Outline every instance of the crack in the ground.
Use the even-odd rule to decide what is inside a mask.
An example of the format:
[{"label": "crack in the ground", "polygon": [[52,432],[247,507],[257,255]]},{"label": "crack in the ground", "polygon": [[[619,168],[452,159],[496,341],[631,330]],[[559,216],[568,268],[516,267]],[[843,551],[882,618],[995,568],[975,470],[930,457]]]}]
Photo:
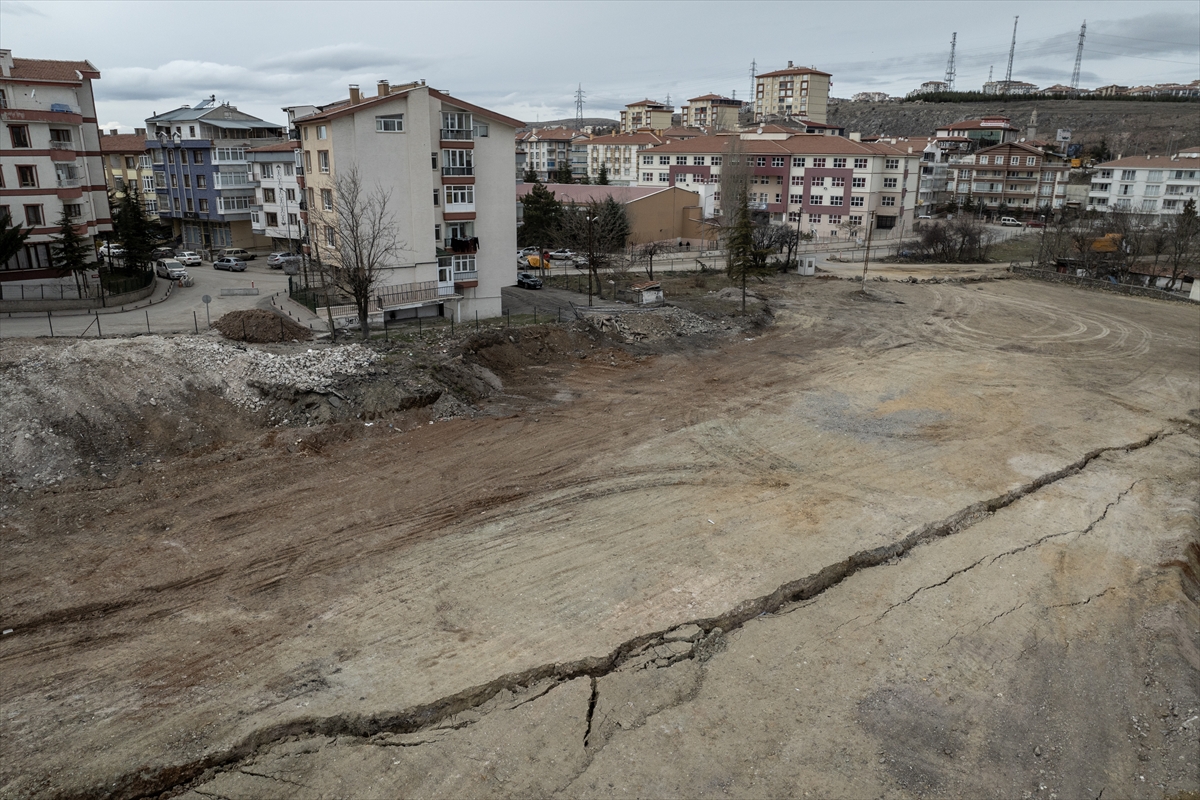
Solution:
[{"label": "crack in the ground", "polygon": [[263,773],[254,772],[244,768],[239,768],[238,772],[246,775],[263,778],[303,788],[309,788],[304,784],[300,783],[276,776]]},{"label": "crack in the ground", "polygon": [[919,587],[915,590],[906,598],[898,603],[894,603],[886,609],[876,618],[875,622],[881,621],[890,611],[899,606],[906,604],[916,597],[921,592],[943,586],[950,582],[954,578],[972,569],[977,566],[985,560],[986,556],[963,568],[950,573],[945,579],[936,583],[926,586]]},{"label": "crack in the ground", "polygon": [[590,677],[591,685],[591,690],[586,717],[586,727],[583,742],[584,748],[587,748],[592,731],[594,714],[598,699],[597,680],[595,676]]},{"label": "crack in the ground", "polygon": [[[922,543],[956,534],[988,516],[1047,486],[1079,473],[1096,459],[1113,452],[1132,452],[1181,432],[1162,430],[1129,444],[1097,448],[1065,466],[993,498],[978,501],[941,520],[924,524],[893,543],[853,554],[803,578],[783,584],[769,594],[741,602],[718,617],[679,622],[668,629],[633,637],[603,656],[587,656],[574,661],[543,664],[428,702],[390,713],[366,715],[347,712],[323,718],[303,717],[261,729],[239,742],[185,765],[135,772],[106,787],[105,796],[139,798],[184,791],[211,770],[220,770],[250,757],[258,751],[290,736],[351,736],[367,738],[386,732],[413,733],[425,730],[467,710],[478,708],[504,690],[516,692],[548,678],[557,684],[585,676],[594,680],[610,673],[650,643],[664,641],[665,633],[684,624],[695,624],[706,633],[718,628],[727,633],[764,614],[774,613],[786,605],[808,600],[843,582],[861,570],[881,565],[904,555]],[[588,737],[596,698],[594,692],[589,711]]]}]

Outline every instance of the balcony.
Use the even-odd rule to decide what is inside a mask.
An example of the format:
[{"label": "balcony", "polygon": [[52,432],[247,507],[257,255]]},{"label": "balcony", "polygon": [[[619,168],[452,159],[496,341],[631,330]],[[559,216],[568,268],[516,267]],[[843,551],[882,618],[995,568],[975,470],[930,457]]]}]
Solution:
[{"label": "balcony", "polygon": [[442,284],[437,281],[425,281],[389,287],[384,287],[377,291],[373,299],[376,307],[381,310],[402,307],[408,305],[418,305],[456,296],[454,286],[450,284]]},{"label": "balcony", "polygon": [[444,128],[440,130],[440,140],[456,140],[471,141],[474,137],[472,129],[448,129]]},{"label": "balcony", "polygon": [[50,150],[74,151],[76,147],[73,141],[62,141],[52,140],[50,143]]},{"label": "balcony", "polygon": [[474,171],[473,166],[455,166],[453,167],[442,167],[442,176],[474,176]]},{"label": "balcony", "polygon": [[79,188],[81,185],[81,180],[78,178],[67,178],[61,177],[56,180],[57,189],[68,189]]},{"label": "balcony", "polygon": [[229,174],[217,173],[213,175],[213,189],[245,189],[252,188],[258,184],[246,174],[239,173],[235,174]]},{"label": "balcony", "polygon": [[449,252],[457,254],[473,254],[477,252],[479,247],[479,241],[478,237],[471,237],[469,238],[447,238],[443,240],[444,249]]}]

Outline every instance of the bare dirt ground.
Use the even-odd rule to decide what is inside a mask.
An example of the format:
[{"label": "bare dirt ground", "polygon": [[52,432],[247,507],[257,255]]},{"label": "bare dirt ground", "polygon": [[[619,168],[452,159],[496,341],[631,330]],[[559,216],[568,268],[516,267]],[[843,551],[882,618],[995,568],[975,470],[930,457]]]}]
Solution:
[{"label": "bare dirt ground", "polygon": [[331,356],[315,345],[232,346],[210,338],[78,344],[24,340],[0,345],[0,446],[7,483],[0,510],[0,793],[7,797],[121,796],[254,797],[1189,797],[1200,791],[1200,432],[1200,309],[1019,280],[931,284],[874,283],[865,299],[850,282],[785,277],[756,286],[749,328],[728,314],[737,303],[701,287],[683,301],[711,321],[680,337],[650,323],[510,329]]}]

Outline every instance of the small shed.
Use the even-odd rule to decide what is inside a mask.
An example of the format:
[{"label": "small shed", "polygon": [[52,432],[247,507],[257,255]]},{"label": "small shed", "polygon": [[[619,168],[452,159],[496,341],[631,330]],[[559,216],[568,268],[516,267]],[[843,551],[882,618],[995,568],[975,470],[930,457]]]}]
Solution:
[{"label": "small shed", "polygon": [[660,282],[644,282],[632,284],[619,292],[621,299],[640,306],[661,305],[665,301]]}]

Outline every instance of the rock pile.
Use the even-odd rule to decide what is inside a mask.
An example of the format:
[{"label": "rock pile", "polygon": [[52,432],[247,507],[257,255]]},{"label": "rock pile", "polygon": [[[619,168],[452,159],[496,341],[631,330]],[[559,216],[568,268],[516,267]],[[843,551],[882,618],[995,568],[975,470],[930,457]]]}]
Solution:
[{"label": "rock pile", "polygon": [[713,332],[721,329],[702,317],[683,309],[675,308],[664,308],[651,310],[632,310],[628,313],[614,312],[610,310],[585,315],[585,319],[601,331],[617,334],[629,341],[650,341],[673,337],[679,337]]}]

